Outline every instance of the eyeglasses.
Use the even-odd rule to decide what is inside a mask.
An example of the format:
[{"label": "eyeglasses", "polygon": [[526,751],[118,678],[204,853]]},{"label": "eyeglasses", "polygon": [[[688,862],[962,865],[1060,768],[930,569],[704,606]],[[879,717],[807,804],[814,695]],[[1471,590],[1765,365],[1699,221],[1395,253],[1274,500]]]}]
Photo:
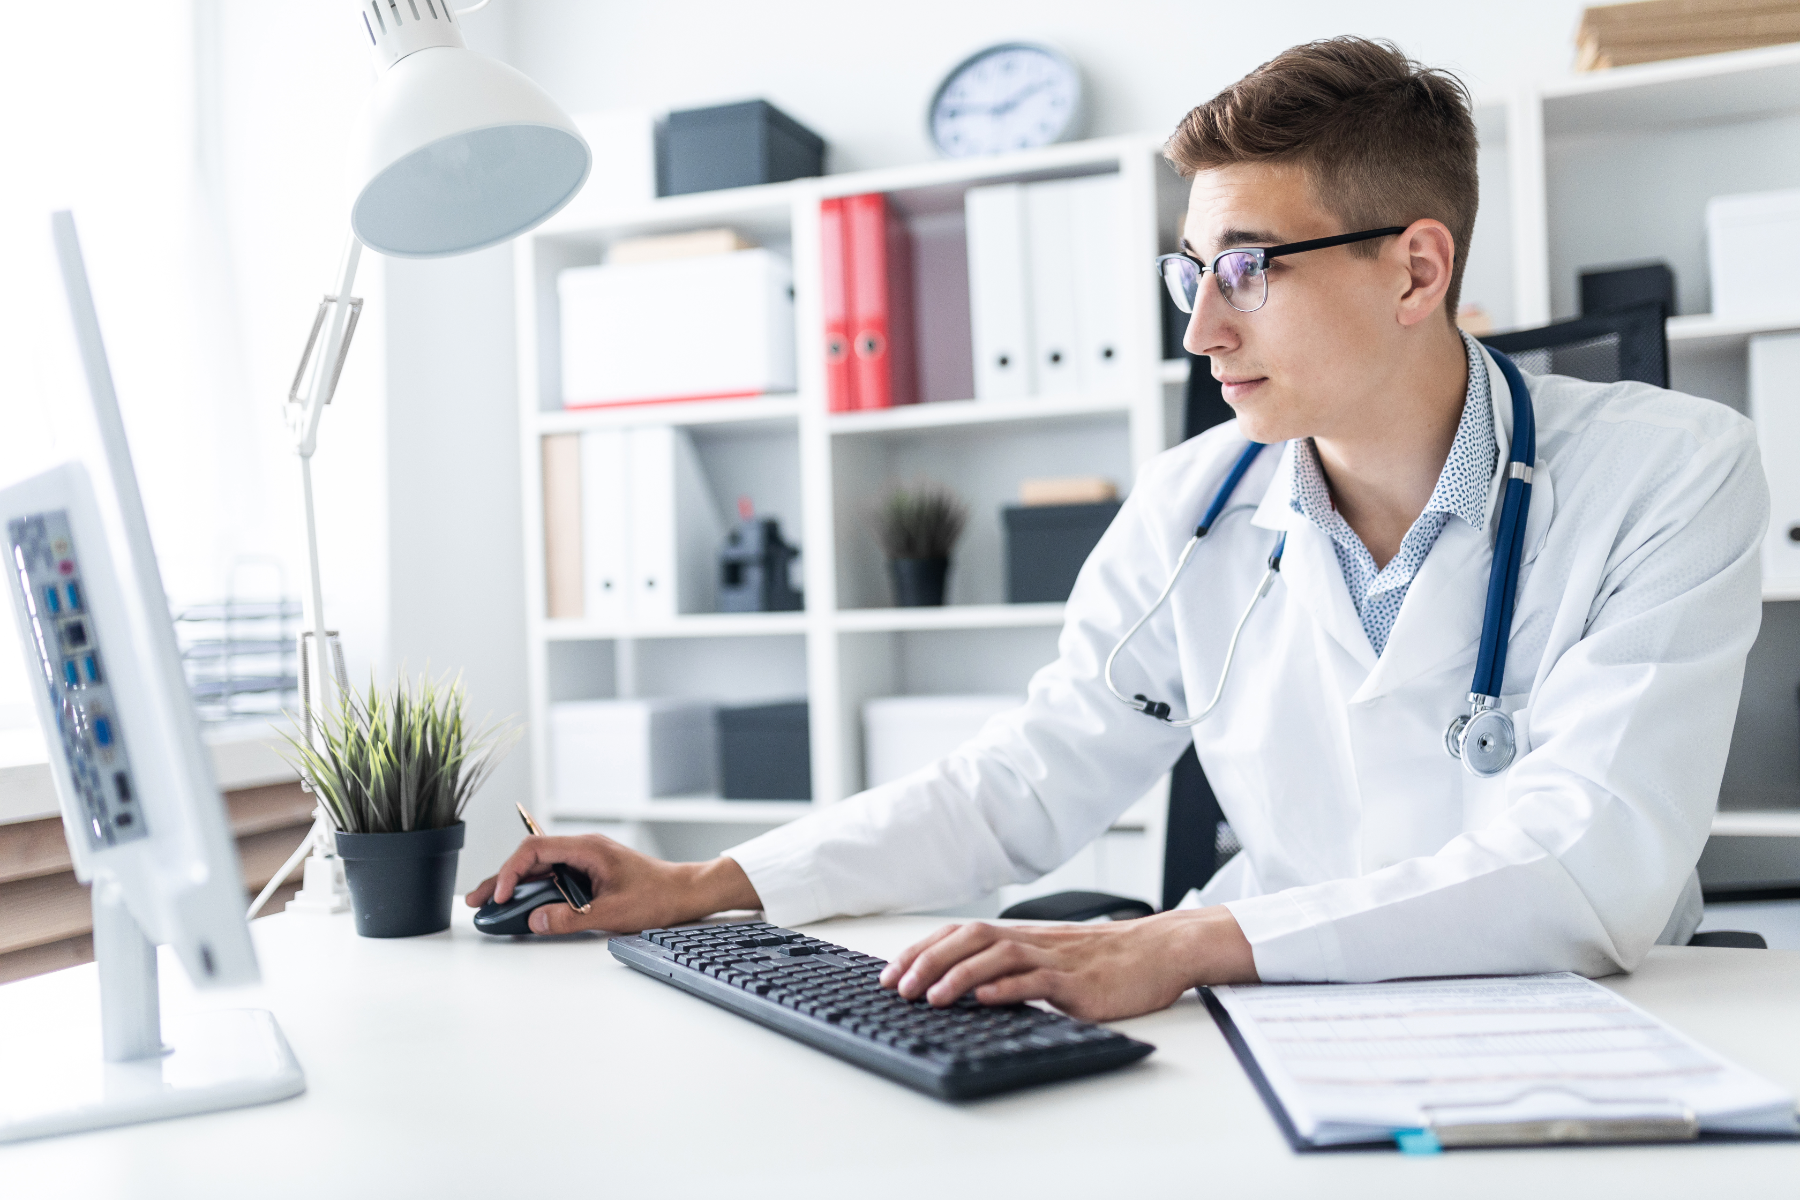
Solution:
[{"label": "eyeglasses", "polygon": [[1196,304],[1201,275],[1212,273],[1221,294],[1236,311],[1249,313],[1260,309],[1267,300],[1267,266],[1273,258],[1403,233],[1406,227],[1387,227],[1263,248],[1232,248],[1217,255],[1209,266],[1187,253],[1166,254],[1156,258],[1157,268],[1178,308],[1184,313],[1193,313]]}]

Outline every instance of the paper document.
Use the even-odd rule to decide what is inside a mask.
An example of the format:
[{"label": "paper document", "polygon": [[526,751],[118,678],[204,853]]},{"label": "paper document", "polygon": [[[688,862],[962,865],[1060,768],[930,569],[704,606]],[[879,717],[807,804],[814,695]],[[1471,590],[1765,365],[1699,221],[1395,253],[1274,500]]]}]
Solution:
[{"label": "paper document", "polygon": [[1301,1138],[1317,1146],[1377,1140],[1407,1129],[1514,1125],[1527,1122],[1586,1121],[1694,1122],[1701,1131],[1793,1134],[1797,1131],[1794,1095],[1712,1053],[1602,986],[1575,974],[1340,985],[1223,986],[1212,988]]}]

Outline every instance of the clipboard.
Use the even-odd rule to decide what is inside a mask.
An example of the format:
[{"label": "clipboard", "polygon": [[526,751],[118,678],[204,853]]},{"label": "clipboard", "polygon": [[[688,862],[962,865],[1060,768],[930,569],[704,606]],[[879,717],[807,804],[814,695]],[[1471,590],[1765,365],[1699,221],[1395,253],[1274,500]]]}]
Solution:
[{"label": "clipboard", "polygon": [[1471,1124],[1397,1131],[1394,1135],[1377,1139],[1319,1144],[1301,1135],[1230,1013],[1209,988],[1202,985],[1197,992],[1293,1153],[1392,1151],[1415,1154],[1436,1153],[1446,1149],[1492,1149],[1681,1143],[1779,1142],[1800,1140],[1800,1133],[1744,1133],[1701,1130],[1692,1113],[1678,1119],[1572,1120]]}]

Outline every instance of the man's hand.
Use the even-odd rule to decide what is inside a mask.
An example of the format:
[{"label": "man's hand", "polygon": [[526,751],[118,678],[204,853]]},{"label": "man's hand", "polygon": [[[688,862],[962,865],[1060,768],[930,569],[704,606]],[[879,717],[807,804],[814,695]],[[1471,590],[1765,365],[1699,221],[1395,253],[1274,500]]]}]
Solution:
[{"label": "man's hand", "polygon": [[1086,1020],[1113,1020],[1166,1008],[1190,988],[1204,984],[1258,981],[1251,948],[1230,912],[1221,905],[1111,923],[1003,927],[979,923],[946,926],[904,952],[883,970],[880,982],[912,1000],[923,996],[936,1006],[948,1005],[969,992],[984,1004],[1006,1004],[1035,999],[1047,1000],[1069,1015]]},{"label": "man's hand", "polygon": [[585,930],[632,932],[695,920],[727,909],[758,909],[762,904],[748,878],[734,860],[722,857],[706,863],[669,863],[639,853],[599,834],[570,837],[528,836],[500,870],[465,896],[469,907],[478,907],[492,899],[505,903],[521,880],[549,875],[549,865],[560,862],[588,876],[593,900],[588,912],[581,915],[562,902],[541,906],[530,914],[532,932],[561,934]]}]

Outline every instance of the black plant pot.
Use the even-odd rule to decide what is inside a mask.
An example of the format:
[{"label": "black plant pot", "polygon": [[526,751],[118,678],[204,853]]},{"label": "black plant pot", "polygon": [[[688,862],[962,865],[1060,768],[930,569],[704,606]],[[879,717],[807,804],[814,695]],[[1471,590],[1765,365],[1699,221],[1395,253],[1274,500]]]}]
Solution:
[{"label": "black plant pot", "polygon": [[337,834],[338,856],[343,860],[358,935],[366,937],[407,937],[437,932],[449,928],[459,852],[464,843],[465,825],[460,822],[446,828],[399,833]]},{"label": "black plant pot", "polygon": [[948,556],[918,559],[890,559],[889,563],[897,605],[902,607],[942,606],[945,602],[947,579],[950,564]]}]

